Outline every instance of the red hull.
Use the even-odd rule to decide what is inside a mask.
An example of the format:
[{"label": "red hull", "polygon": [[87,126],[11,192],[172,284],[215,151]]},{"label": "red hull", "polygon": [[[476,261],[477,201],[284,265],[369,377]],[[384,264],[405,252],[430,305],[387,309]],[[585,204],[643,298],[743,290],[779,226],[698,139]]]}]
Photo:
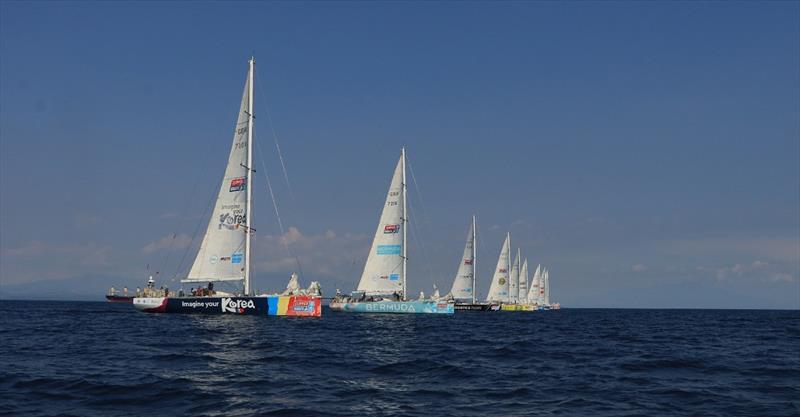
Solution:
[{"label": "red hull", "polygon": [[122,296],[110,295],[106,295],[106,298],[108,302],[121,303],[132,303],[134,297],[132,296]]}]

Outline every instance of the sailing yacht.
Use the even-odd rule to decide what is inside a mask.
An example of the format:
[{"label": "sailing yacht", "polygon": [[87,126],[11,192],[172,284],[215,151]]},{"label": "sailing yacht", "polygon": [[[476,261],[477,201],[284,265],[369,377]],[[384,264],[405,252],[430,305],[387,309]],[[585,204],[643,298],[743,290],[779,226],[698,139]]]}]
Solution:
[{"label": "sailing yacht", "polygon": [[530,288],[527,295],[527,302],[532,305],[536,308],[541,305],[540,298],[539,298],[541,282],[541,265],[537,265],[537,267],[532,278]]},{"label": "sailing yacht", "polygon": [[[217,199],[202,242],[193,264],[183,283],[208,284],[184,296],[182,289],[178,294],[170,293],[168,289],[133,298],[133,305],[139,310],[158,313],[181,313],[321,316],[321,294],[318,283],[313,282],[307,291],[298,288],[297,279],[294,273],[286,290],[281,294],[269,294],[254,295],[251,283],[251,236],[253,232],[251,211],[253,162],[252,153],[254,116],[253,111],[254,98],[253,94],[255,61],[251,57],[246,81],[227,165]],[[212,285],[216,282],[242,282],[242,291],[233,293],[216,291]]]},{"label": "sailing yacht", "polygon": [[550,290],[549,269],[545,268],[543,275],[543,282],[544,288],[542,292],[542,308],[550,310],[557,310],[561,308],[560,303],[551,303],[550,298]]},{"label": "sailing yacht", "polygon": [[462,258],[450,291],[445,298],[454,300],[455,304],[455,310],[486,311],[490,310],[492,306],[490,303],[481,303],[477,302],[476,289],[476,265],[477,261],[476,252],[476,217],[473,215]]},{"label": "sailing yacht", "polygon": [[500,253],[493,277],[490,285],[490,289],[486,299],[487,302],[497,304],[509,302],[509,270],[511,269],[510,260],[510,233],[508,233],[501,249]]},{"label": "sailing yacht", "polygon": [[[528,289],[527,291],[528,283],[528,263],[526,258],[519,268],[514,267],[514,269],[518,269],[518,296],[513,302],[507,303],[503,303],[501,307],[501,311],[532,311],[536,308],[528,301]],[[517,257],[515,263],[518,264],[521,257],[521,250],[518,250]]]},{"label": "sailing yacht", "polygon": [[527,257],[524,261],[520,270],[519,287],[519,302],[522,304],[527,304],[528,302],[527,296],[528,290],[528,262]]},{"label": "sailing yacht", "polygon": [[405,147],[403,148],[392,178],[381,216],[357,290],[348,295],[337,294],[328,306],[333,310],[346,312],[369,313],[415,313],[454,314],[454,302],[450,300],[425,299],[422,295],[418,300],[409,300],[407,294],[407,229],[408,221]]}]

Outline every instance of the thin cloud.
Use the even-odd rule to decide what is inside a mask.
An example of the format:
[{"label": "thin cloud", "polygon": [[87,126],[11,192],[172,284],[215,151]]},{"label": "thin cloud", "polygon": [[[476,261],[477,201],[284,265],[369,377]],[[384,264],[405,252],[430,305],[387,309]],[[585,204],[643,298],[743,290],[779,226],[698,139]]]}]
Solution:
[{"label": "thin cloud", "polygon": [[8,249],[0,253],[0,281],[5,283],[12,282],[24,282],[34,280],[63,278],[87,272],[105,273],[114,270],[115,264],[112,260],[114,253],[111,246],[92,242],[79,244],[67,244],[59,245],[38,241],[34,241],[26,245]]},{"label": "thin cloud", "polygon": [[170,234],[147,244],[140,250],[145,254],[151,254],[158,251],[184,249],[190,245],[192,241],[191,237],[185,234]]},{"label": "thin cloud", "polygon": [[297,227],[291,226],[284,235],[274,235],[258,236],[255,241],[253,258],[255,269],[262,272],[277,273],[289,273],[298,270],[298,260],[304,273],[346,279],[350,279],[353,272],[352,263],[356,260],[363,261],[369,249],[369,239],[365,235],[345,233],[341,235],[331,230],[318,234],[305,235]]}]

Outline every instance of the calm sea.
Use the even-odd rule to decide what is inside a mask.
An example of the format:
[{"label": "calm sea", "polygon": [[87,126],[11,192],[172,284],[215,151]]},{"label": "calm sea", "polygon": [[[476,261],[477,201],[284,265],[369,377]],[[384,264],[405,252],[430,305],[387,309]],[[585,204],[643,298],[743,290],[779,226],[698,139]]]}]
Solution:
[{"label": "calm sea", "polygon": [[134,311],[131,306],[98,302],[36,302],[0,301],[0,414],[26,416],[124,416],[379,415],[468,416],[472,415],[663,416],[711,415],[722,416],[800,416],[800,311],[633,310],[581,309],[527,313],[458,313],[452,317],[416,315],[361,315],[324,311],[321,319],[268,317],[152,315]]}]

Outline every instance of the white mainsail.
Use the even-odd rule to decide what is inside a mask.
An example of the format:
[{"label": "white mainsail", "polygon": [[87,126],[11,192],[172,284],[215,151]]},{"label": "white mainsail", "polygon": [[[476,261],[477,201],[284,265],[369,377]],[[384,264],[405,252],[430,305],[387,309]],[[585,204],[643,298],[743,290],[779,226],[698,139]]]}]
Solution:
[{"label": "white mainsail", "polygon": [[366,263],[358,287],[358,291],[364,291],[367,295],[392,294],[396,292],[405,298],[405,232],[407,219],[404,215],[405,207],[405,151],[403,150],[394,172],[380,219]]},{"label": "white mainsail", "polygon": [[543,267],[541,278],[540,276],[539,284],[539,288],[538,301],[539,305],[544,305],[545,283],[545,277],[547,269]]},{"label": "white mainsail", "polygon": [[528,303],[528,263],[527,259],[525,259],[520,270],[519,289],[519,298],[521,303]]},{"label": "white mainsail", "polygon": [[545,268],[544,275],[544,281],[545,285],[544,296],[544,305],[549,307],[550,303],[550,291],[549,274],[549,270]]},{"label": "white mainsail", "polygon": [[536,269],[533,277],[531,283],[531,287],[528,293],[528,302],[536,304],[540,304],[539,301],[539,291],[541,276],[541,265],[538,265]]},{"label": "white mainsail", "polygon": [[508,302],[509,290],[509,278],[510,238],[510,234],[507,234],[500,253],[497,264],[491,283],[489,292],[485,301],[494,302]]},{"label": "white mainsail", "polygon": [[521,251],[519,247],[514,261],[512,265],[510,277],[509,282],[509,301],[512,303],[517,303],[519,299],[519,289],[520,267],[520,263]]},{"label": "white mainsail", "polygon": [[247,258],[247,237],[249,229],[249,197],[251,184],[248,166],[251,159],[250,148],[252,124],[252,80],[254,60],[251,60],[247,80],[245,85],[227,166],[211,217],[197,255],[187,277],[183,282],[196,282],[245,280],[245,293],[249,291],[247,279],[247,273],[249,262]]},{"label": "white mainsail", "polygon": [[473,216],[460,265],[452,286],[450,293],[454,299],[463,301],[468,300],[474,302],[475,292],[474,293],[475,269],[475,216]]}]

